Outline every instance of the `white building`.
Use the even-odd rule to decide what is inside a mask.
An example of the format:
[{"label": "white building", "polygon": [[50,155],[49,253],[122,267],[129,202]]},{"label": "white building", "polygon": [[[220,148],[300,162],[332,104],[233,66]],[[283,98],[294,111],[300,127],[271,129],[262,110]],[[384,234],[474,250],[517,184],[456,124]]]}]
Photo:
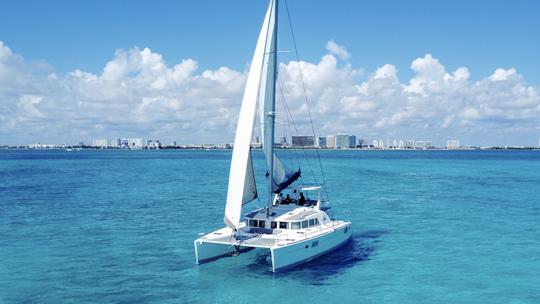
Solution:
[{"label": "white building", "polygon": [[374,148],[378,148],[378,141],[377,140],[373,140],[373,146]]},{"label": "white building", "polygon": [[141,138],[128,138],[127,141],[128,147],[131,149],[142,149],[143,147],[143,139]]},{"label": "white building", "polygon": [[380,139],[378,144],[378,148],[383,149],[385,148],[385,144],[383,140],[381,139]]},{"label": "white building", "polygon": [[336,148],[336,136],[332,135],[330,135],[326,137],[326,147],[329,148]]},{"label": "white building", "polygon": [[447,143],[447,149],[458,149],[460,147],[459,140],[455,139],[453,140],[448,140]]},{"label": "white building", "polygon": [[147,148],[150,149],[159,149],[161,148],[161,144],[159,140],[147,140],[146,145]]},{"label": "white building", "polygon": [[106,139],[95,139],[92,141],[92,145],[93,147],[106,148],[109,146],[109,141]]},{"label": "white building", "polygon": [[412,139],[408,139],[410,140],[405,140],[404,144],[404,148],[409,149],[413,149],[415,146],[415,141]]},{"label": "white building", "polygon": [[404,147],[404,141],[401,139],[400,138],[398,145],[398,147],[399,149],[403,149]]}]

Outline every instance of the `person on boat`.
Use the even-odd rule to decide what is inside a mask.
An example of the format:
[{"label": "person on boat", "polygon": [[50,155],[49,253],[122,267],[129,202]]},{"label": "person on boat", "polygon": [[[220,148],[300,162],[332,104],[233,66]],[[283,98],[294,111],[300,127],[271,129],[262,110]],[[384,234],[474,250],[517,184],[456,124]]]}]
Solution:
[{"label": "person on boat", "polygon": [[280,194],[278,195],[276,204],[278,205],[283,204],[283,198],[282,193],[278,193]]},{"label": "person on boat", "polygon": [[298,193],[296,189],[294,189],[293,192],[292,199],[295,204],[299,203],[298,202],[299,196],[298,198]]},{"label": "person on boat", "polygon": [[290,196],[288,195],[290,194],[287,194],[285,199],[284,200],[284,204],[288,204],[287,205],[293,202],[292,201],[292,200]]},{"label": "person on boat", "polygon": [[298,200],[298,205],[303,206],[306,204],[306,200],[302,192],[300,192],[300,196]]}]

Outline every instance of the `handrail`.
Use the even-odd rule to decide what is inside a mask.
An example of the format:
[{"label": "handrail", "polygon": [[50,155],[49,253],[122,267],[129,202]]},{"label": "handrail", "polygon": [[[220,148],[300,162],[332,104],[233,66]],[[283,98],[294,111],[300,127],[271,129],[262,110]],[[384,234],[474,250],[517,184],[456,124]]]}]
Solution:
[{"label": "handrail", "polygon": [[276,245],[282,245],[284,241],[285,242],[284,246],[285,245],[291,244],[302,241],[312,238],[313,235],[319,235],[326,231],[336,230],[336,227],[335,227],[337,223],[333,222],[331,226],[326,227],[320,226],[312,227],[317,229],[313,231],[307,231],[302,233],[304,237],[291,242],[287,242],[289,235],[290,234],[286,234],[282,235],[281,234],[273,236],[273,244]]}]

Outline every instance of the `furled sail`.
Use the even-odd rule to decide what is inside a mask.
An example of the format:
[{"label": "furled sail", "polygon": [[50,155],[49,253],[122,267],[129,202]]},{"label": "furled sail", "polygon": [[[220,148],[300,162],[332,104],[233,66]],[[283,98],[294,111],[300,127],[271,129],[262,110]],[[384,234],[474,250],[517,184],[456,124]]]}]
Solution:
[{"label": "furled sail", "polygon": [[294,171],[284,166],[283,162],[273,153],[274,135],[275,103],[275,94],[277,59],[276,53],[277,51],[277,2],[274,2],[274,9],[272,13],[268,27],[268,33],[265,52],[265,56],[259,98],[262,143],[267,165],[268,172],[272,173],[271,192],[279,193],[300,177],[300,171]]},{"label": "furled sail", "polygon": [[273,8],[273,3],[271,2],[266,13],[251,64],[243,97],[236,130],[230,170],[227,198],[225,210],[224,221],[227,226],[236,230],[239,226],[241,215],[242,205],[256,198],[257,194],[251,157],[250,144],[253,133],[254,121],[257,110],[257,104],[264,60],[269,25]]},{"label": "furled sail", "polygon": [[274,167],[273,188],[273,192],[278,193],[285,189],[300,177],[302,171],[294,171],[287,167],[283,165],[281,161],[274,154]]}]

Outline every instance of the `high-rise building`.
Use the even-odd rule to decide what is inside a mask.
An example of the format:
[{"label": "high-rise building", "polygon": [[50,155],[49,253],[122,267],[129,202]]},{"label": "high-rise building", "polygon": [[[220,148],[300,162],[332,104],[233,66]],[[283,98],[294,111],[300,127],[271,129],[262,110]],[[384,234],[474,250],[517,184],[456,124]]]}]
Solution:
[{"label": "high-rise building", "polygon": [[383,140],[381,139],[380,139],[378,144],[378,148],[383,149],[385,148],[385,144]]},{"label": "high-rise building", "polygon": [[141,149],[143,146],[143,139],[141,138],[128,138],[127,141],[128,147],[131,149]]},{"label": "high-rise building", "polygon": [[318,136],[317,147],[322,148],[327,148],[327,138],[325,137],[319,137]]},{"label": "high-rise building", "polygon": [[355,148],[356,146],[356,137],[355,135],[351,135],[349,138],[349,147],[351,148]]},{"label": "high-rise building", "polygon": [[374,148],[378,148],[379,146],[379,142],[377,140],[373,140],[373,146]]},{"label": "high-rise building", "polygon": [[358,139],[358,145],[363,148],[363,147],[367,147],[369,144],[367,139]]},{"label": "high-rise building", "polygon": [[313,147],[315,146],[314,137],[315,136],[292,136],[292,146],[295,147]]},{"label": "high-rise building", "polygon": [[93,147],[106,148],[109,146],[109,141],[106,139],[95,139],[92,141],[92,145]]},{"label": "high-rise building", "polygon": [[335,149],[336,147],[336,136],[332,135],[330,135],[326,137],[326,147],[328,148]]},{"label": "high-rise building", "polygon": [[335,136],[336,140],[336,149],[345,149],[350,148],[350,136],[348,135],[343,134],[339,134]]},{"label": "high-rise building", "polygon": [[460,147],[459,140],[455,139],[453,140],[448,140],[447,143],[447,149],[458,149]]}]

